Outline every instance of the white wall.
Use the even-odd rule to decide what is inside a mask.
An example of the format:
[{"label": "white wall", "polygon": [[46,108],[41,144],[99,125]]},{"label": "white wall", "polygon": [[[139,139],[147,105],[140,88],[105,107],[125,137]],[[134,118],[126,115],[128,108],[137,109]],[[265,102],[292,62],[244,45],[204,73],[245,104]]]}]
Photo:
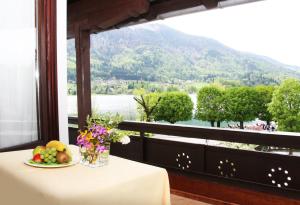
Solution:
[{"label": "white wall", "polygon": [[67,0],[57,0],[57,68],[58,76],[57,74],[58,82],[58,93],[59,115],[59,129],[60,141],[61,141],[67,144],[69,143],[68,132],[68,125],[67,102],[67,32]]}]

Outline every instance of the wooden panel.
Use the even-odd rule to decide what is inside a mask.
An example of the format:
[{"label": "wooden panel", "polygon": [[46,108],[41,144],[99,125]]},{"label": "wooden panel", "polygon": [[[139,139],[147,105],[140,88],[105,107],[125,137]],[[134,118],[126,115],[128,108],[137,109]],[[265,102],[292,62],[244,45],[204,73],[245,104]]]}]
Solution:
[{"label": "wooden panel", "polygon": [[128,159],[140,162],[144,161],[143,160],[143,139],[140,137],[136,136],[132,136],[130,137],[131,141],[130,143],[126,145],[122,145],[121,143],[115,143],[111,144],[111,154],[117,156]]},{"label": "wooden panel", "polygon": [[145,138],[145,145],[144,149],[145,161],[147,163],[154,164],[159,166],[172,168],[180,170],[186,172],[203,172],[204,168],[204,150],[203,146],[195,144],[186,143],[170,141],[151,138]]},{"label": "wooden panel", "polygon": [[277,189],[285,189],[300,190],[300,165],[299,167],[300,157],[256,152],[222,148],[218,147],[206,147],[206,173],[235,180],[234,179],[254,182],[274,187]]},{"label": "wooden panel", "polygon": [[202,180],[198,178],[189,177],[172,172],[168,171],[169,175],[170,185],[172,189],[176,190],[180,190],[182,192],[174,192],[183,196],[195,199],[202,200],[208,199],[204,202],[206,202],[218,205],[221,204],[229,204],[252,205],[300,205],[300,201],[284,197],[261,192],[254,191],[247,189],[226,185],[219,183],[210,181]]}]

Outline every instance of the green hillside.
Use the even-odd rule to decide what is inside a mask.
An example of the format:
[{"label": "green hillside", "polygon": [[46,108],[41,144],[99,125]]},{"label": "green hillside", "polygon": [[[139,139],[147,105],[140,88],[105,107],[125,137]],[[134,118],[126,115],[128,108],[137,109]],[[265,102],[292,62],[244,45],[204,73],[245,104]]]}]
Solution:
[{"label": "green hillside", "polygon": [[[289,77],[300,78],[300,69],[296,67],[285,65],[266,57],[237,51],[226,46],[217,41],[207,38],[189,35],[159,24],[146,25],[126,28],[100,33],[96,35],[92,35],[91,44],[91,70],[93,83],[120,81],[132,82],[137,81],[147,81],[149,82],[167,84],[187,82],[202,83],[220,82],[224,84],[256,85],[261,84],[277,84],[283,79]],[[76,79],[75,70],[75,55],[74,40],[68,41],[68,83],[74,83]]]}]

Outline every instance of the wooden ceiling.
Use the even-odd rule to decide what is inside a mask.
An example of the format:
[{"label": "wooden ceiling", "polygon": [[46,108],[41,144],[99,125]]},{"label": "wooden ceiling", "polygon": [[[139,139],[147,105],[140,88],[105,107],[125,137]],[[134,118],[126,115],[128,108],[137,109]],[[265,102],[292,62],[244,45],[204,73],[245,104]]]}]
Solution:
[{"label": "wooden ceiling", "polygon": [[[68,5],[69,5],[78,1],[81,1],[79,0],[67,0]],[[155,0],[149,0],[149,2],[153,2],[157,0]]]},{"label": "wooden ceiling", "polygon": [[137,17],[147,12],[149,8],[150,3],[146,0],[89,0],[78,0],[68,5],[67,18],[68,38],[74,37],[75,31],[77,29],[90,31],[91,33],[95,32],[99,32],[110,28],[132,17]]},{"label": "wooden ceiling", "polygon": [[80,27],[81,30],[87,30],[91,33],[95,33],[114,28],[144,22],[156,20],[167,14],[173,13],[172,16],[179,15],[190,12],[192,9],[199,8],[202,10],[217,8],[220,2],[235,2],[232,4],[237,4],[241,2],[246,2],[257,1],[259,0],[108,0],[68,0],[68,38],[74,38],[75,27]]},{"label": "wooden ceiling", "polygon": [[78,0],[67,0],[68,5],[69,5],[77,1],[80,1]]}]

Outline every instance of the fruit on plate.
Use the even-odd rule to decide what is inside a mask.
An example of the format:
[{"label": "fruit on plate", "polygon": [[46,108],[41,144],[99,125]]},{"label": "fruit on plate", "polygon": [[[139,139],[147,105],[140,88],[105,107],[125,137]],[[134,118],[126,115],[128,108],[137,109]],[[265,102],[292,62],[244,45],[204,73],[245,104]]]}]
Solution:
[{"label": "fruit on plate", "polygon": [[69,148],[66,146],[65,151],[65,152],[68,156],[69,160],[69,162],[72,161],[72,154]]},{"label": "fruit on plate", "polygon": [[69,160],[69,156],[64,152],[58,152],[57,156],[56,157],[57,162],[61,164],[66,163],[67,163],[71,160]]},{"label": "fruit on plate", "polygon": [[49,142],[48,142],[46,146],[46,148],[56,148],[57,151],[62,152],[64,151],[66,147],[63,143],[59,141],[54,140]]},{"label": "fruit on plate", "polygon": [[43,160],[42,159],[40,154],[35,154],[32,160],[37,163],[42,163]]},{"label": "fruit on plate", "polygon": [[35,156],[37,154],[41,154],[42,151],[46,149],[46,147],[44,146],[37,146],[33,151],[33,156]]},{"label": "fruit on plate", "polygon": [[36,147],[33,151],[33,156],[32,161],[36,163],[49,164],[61,164],[68,163],[72,161],[72,156],[71,152],[67,146],[61,142],[57,141],[51,141],[45,146],[40,146]]},{"label": "fruit on plate", "polygon": [[56,158],[57,152],[56,148],[52,147],[53,148],[46,148],[46,150],[41,153],[41,158],[43,159],[44,163],[50,164],[52,163],[56,163]]}]

